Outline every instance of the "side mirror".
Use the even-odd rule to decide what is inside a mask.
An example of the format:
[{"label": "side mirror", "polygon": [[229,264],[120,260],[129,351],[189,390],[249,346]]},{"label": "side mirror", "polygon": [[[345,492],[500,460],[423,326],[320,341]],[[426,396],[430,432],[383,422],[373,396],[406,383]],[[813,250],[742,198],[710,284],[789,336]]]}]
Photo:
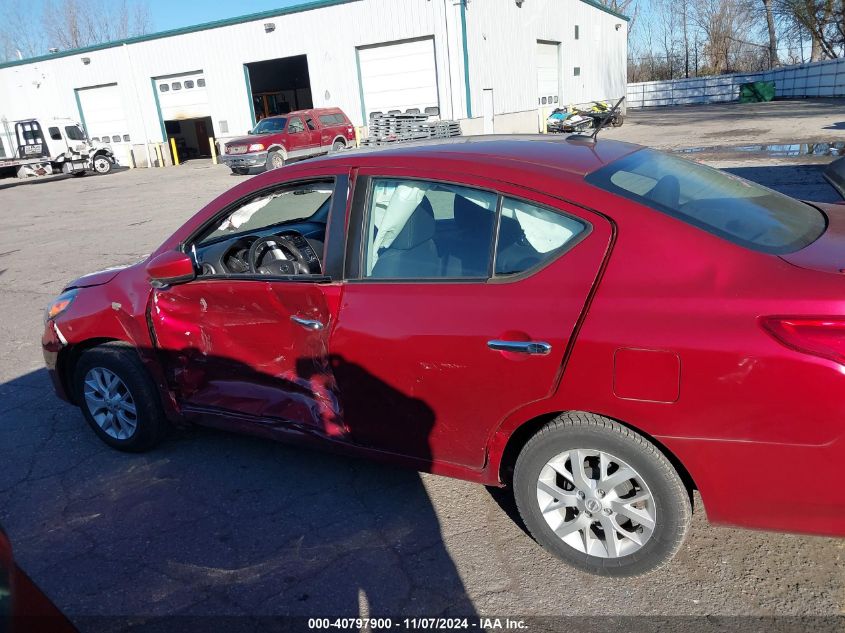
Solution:
[{"label": "side mirror", "polygon": [[148,262],[145,269],[153,287],[159,288],[170,285],[185,283],[195,279],[196,273],[192,259],[186,254],[179,251],[168,251],[157,256]]}]

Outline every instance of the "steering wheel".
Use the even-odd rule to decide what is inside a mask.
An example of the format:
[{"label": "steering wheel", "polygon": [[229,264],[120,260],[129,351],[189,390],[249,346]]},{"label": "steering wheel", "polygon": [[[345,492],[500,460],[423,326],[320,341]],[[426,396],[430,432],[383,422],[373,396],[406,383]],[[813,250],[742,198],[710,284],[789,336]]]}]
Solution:
[{"label": "steering wheel", "polygon": [[[319,261],[305,238],[300,234],[293,232],[280,235],[272,235],[257,239],[251,245],[247,258],[249,268],[251,273],[282,276],[312,273],[312,266],[319,268]],[[285,259],[270,259],[264,262],[270,252],[277,249],[282,251]]]}]

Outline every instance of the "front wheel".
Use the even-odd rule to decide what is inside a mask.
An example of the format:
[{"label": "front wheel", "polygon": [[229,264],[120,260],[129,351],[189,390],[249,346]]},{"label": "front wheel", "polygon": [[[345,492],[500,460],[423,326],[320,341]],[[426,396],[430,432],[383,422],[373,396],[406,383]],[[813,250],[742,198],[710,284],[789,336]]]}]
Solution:
[{"label": "front wheel", "polygon": [[109,173],[113,167],[113,161],[106,156],[102,155],[97,155],[93,160],[92,164],[94,171],[98,174],[104,175]]},{"label": "front wheel", "polygon": [[75,400],[79,405],[86,420],[100,439],[110,446],[122,451],[139,452],[150,449],[162,439],[167,429],[167,423],[157,390],[135,350],[123,344],[107,343],[84,352],[77,363],[73,377],[73,387]]},{"label": "front wheel", "polygon": [[268,155],[267,160],[266,167],[268,171],[274,169],[278,169],[284,166],[285,162],[284,157],[281,152],[277,151],[271,151]]},{"label": "front wheel", "polygon": [[680,548],[691,522],[691,501],[686,487],[671,463],[654,445],[638,434],[612,420],[589,414],[567,412],[543,427],[523,448],[517,460],[514,475],[514,496],[521,515],[534,540],[564,561],[587,572],[608,576],[635,576],[650,572],[666,564]]}]

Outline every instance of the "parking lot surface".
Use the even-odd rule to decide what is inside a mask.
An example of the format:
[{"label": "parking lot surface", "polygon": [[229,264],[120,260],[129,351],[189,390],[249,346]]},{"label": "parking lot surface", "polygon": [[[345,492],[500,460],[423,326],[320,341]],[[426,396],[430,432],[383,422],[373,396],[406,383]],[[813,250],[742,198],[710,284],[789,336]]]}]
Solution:
[{"label": "parking lot surface", "polygon": [[[536,545],[520,527],[507,494],[464,482],[215,431],[197,430],[178,435],[144,456],[121,454],[106,448],[88,428],[78,410],[55,399],[43,368],[39,344],[43,309],[69,279],[96,269],[138,261],[205,203],[240,180],[224,168],[195,162],[177,168],[123,171],[108,176],[0,183],[0,356],[0,521],[11,537],[19,564],[84,631],[90,625],[85,616],[132,616],[140,619],[173,614],[354,616],[517,615],[838,615],[845,613],[845,541],[708,526],[700,499],[686,546],[668,567],[643,579],[611,580],[588,576],[563,565]],[[788,191],[835,199],[832,190],[820,179],[820,162],[794,158],[741,157],[727,161],[741,174]],[[783,473],[783,465],[773,465],[772,486]],[[834,121],[845,120],[841,104]],[[718,164],[725,156],[704,157]]]}]

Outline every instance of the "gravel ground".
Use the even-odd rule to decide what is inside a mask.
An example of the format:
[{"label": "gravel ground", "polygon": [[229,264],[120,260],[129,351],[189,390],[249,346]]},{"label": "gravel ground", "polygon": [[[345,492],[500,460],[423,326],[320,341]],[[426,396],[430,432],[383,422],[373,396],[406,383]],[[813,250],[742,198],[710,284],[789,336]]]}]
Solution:
[{"label": "gravel ground", "polygon": [[[710,527],[700,502],[685,548],[665,570],[641,579],[616,581],[587,576],[562,565],[536,545],[521,529],[507,494],[462,482],[214,431],[196,429],[145,455],[123,455],[105,448],[88,428],[78,410],[54,398],[38,348],[44,307],[66,281],[85,272],[138,260],[207,201],[239,181],[224,168],[194,161],[175,169],[122,171],[105,177],[65,178],[28,182],[0,181],[0,207],[5,225],[0,240],[0,519],[14,543],[19,564],[82,630],[118,630],[117,621],[87,619],[91,616],[231,615],[386,616],[459,614],[484,616],[661,615],[833,616],[845,613],[845,541]],[[820,179],[819,166],[800,157],[766,162],[742,156],[723,164],[777,187],[834,199],[832,192]],[[641,132],[640,114],[631,114],[632,130]],[[725,156],[698,157],[719,164]]]}]

